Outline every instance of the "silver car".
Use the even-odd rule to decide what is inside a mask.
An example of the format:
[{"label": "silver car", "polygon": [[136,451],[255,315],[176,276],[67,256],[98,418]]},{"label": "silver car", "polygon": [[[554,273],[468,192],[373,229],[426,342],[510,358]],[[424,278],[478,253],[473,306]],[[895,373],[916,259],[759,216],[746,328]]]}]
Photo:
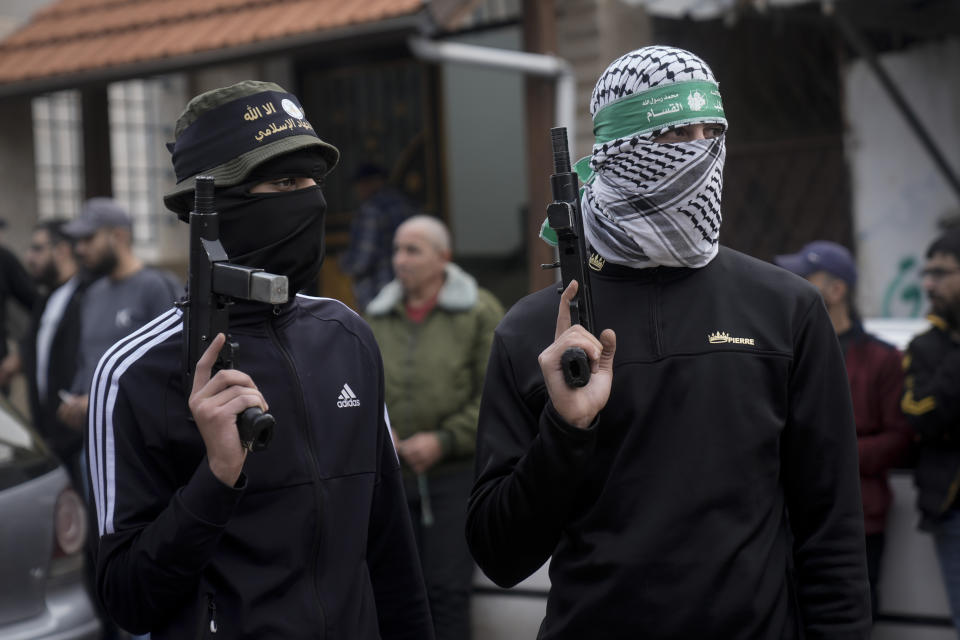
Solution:
[{"label": "silver car", "polygon": [[29,425],[4,401],[0,398],[0,637],[4,640],[95,640],[101,636],[101,626],[84,585],[83,550],[87,534],[87,516],[82,500],[70,486],[67,473]]}]

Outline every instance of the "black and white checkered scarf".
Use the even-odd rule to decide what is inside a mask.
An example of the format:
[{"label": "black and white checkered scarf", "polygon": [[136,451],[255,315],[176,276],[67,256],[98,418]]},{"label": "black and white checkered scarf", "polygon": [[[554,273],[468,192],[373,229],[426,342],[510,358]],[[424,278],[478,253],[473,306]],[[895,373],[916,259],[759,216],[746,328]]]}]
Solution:
[{"label": "black and white checkered scarf", "polygon": [[[600,255],[611,262],[636,268],[663,266],[703,267],[717,255],[721,216],[722,174],[725,156],[724,135],[711,139],[669,144],[652,142],[663,130],[655,130],[594,144],[589,165],[595,175],[583,186],[582,209],[586,238]],[[691,80],[715,81],[712,72],[704,62],[690,52],[672,47],[650,46],[628,53],[612,63],[597,82],[591,100],[591,114],[595,116],[600,109],[612,101],[662,85]],[[722,120],[706,118],[699,122],[717,122]]]}]

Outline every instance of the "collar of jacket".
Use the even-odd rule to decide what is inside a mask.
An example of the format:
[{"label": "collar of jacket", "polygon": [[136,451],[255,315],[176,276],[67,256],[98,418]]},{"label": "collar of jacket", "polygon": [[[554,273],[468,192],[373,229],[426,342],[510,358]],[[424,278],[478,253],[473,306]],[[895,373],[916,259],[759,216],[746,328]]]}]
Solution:
[{"label": "collar of jacket", "polygon": [[932,313],[927,315],[926,319],[930,322],[931,325],[942,332],[949,333],[950,327],[945,318],[941,316]]},{"label": "collar of jacket", "polygon": [[590,278],[597,277],[618,280],[627,280],[644,283],[667,282],[683,278],[701,269],[709,267],[713,262],[699,268],[660,266],[641,268],[637,268],[620,265],[607,261],[600,271],[593,270],[590,274]]},{"label": "collar of jacket", "polygon": [[955,343],[960,343],[960,327],[952,327],[945,317],[931,313],[926,316],[932,327],[932,330],[938,331],[942,333],[951,341]]},{"label": "collar of jacket", "polygon": [[286,302],[278,305],[273,305],[265,303],[245,301],[238,301],[231,305],[229,311],[229,320],[231,328],[251,327],[272,321],[279,321],[281,324],[290,319],[298,303],[295,295]]},{"label": "collar of jacket", "polygon": [[[466,311],[474,307],[478,297],[478,288],[476,280],[454,263],[448,263],[445,268],[445,281],[440,290],[437,301],[437,307],[452,312]],[[371,315],[385,315],[396,309],[402,311],[403,295],[402,285],[395,279],[382,288],[375,298],[367,305],[366,312]]]}]

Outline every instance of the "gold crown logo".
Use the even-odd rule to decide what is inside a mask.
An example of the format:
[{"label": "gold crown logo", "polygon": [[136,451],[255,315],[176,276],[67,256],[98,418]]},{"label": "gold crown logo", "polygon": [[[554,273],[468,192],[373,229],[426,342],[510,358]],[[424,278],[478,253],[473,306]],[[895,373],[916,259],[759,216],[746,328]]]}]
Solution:
[{"label": "gold crown logo", "polygon": [[589,264],[590,268],[596,271],[601,271],[605,265],[605,259],[600,256],[596,253],[592,253],[589,259]]},{"label": "gold crown logo", "polygon": [[756,342],[754,338],[731,337],[728,332],[717,331],[717,332],[708,335],[708,340],[710,344],[731,344],[756,346]]}]

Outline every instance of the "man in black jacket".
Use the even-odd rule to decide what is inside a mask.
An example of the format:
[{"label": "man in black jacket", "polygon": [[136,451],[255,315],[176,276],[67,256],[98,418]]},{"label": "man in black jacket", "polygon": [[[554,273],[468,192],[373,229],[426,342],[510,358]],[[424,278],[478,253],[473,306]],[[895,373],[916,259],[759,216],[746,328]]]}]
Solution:
[{"label": "man in black jacket", "polygon": [[957,488],[960,483],[960,447],[956,444],[960,438],[960,228],[941,234],[928,248],[922,282],[929,299],[931,329],[911,340],[904,360],[906,372],[901,408],[917,436],[915,473],[921,529],[932,533],[947,592],[955,627],[960,631],[960,503],[957,499]]},{"label": "man in black jacket", "polygon": [[35,425],[47,443],[65,464],[76,487],[81,487],[79,458],[82,442],[82,430],[68,426],[57,417],[61,391],[69,389],[76,369],[80,336],[80,308],[87,282],[85,277],[79,273],[70,239],[62,231],[64,221],[48,221],[38,225],[34,230],[25,260],[25,264],[32,277],[46,292],[45,297],[34,307],[28,334],[22,342],[20,352],[20,368],[27,378],[31,410]]},{"label": "man in black jacket", "polygon": [[[527,296],[510,310],[496,331],[480,409],[476,477],[468,510],[467,539],[479,566],[500,586],[513,586],[550,559],[551,588],[540,639],[868,639],[871,625],[853,417],[842,358],[830,320],[815,287],[793,274],[718,245],[726,120],[714,75],[703,61],[685,50],[647,46],[615,60],[597,82],[591,105],[597,142],[583,174],[582,206],[586,237],[593,249],[591,283],[598,338],[570,324],[568,304],[574,284],[558,299],[555,286]],[[574,390],[564,383],[560,356],[572,345],[585,349],[594,370],[588,385]]]},{"label": "man in black jacket", "polygon": [[[182,316],[175,308],[116,344],[102,357],[92,385],[88,450],[91,479],[99,513],[98,590],[110,614],[123,628],[155,638],[310,638],[343,639],[432,638],[431,620],[385,410],[382,362],[370,328],[350,309],[334,300],[294,295],[284,304],[238,303],[230,309],[230,333],[239,346],[238,369],[211,371],[224,337],[217,336],[197,364],[191,389],[185,387],[181,357]],[[177,186],[165,196],[166,206],[187,220],[197,174],[216,178],[216,207],[220,215],[220,239],[233,262],[288,276],[292,293],[314,280],[323,257],[324,200],[318,182],[337,163],[339,151],[316,136],[296,97],[273,83],[246,81],[194,97],[177,121],[172,149]],[[248,457],[237,436],[236,415],[252,406],[268,409],[277,421],[269,447]],[[354,404],[338,406],[338,397],[348,389]]]}]

